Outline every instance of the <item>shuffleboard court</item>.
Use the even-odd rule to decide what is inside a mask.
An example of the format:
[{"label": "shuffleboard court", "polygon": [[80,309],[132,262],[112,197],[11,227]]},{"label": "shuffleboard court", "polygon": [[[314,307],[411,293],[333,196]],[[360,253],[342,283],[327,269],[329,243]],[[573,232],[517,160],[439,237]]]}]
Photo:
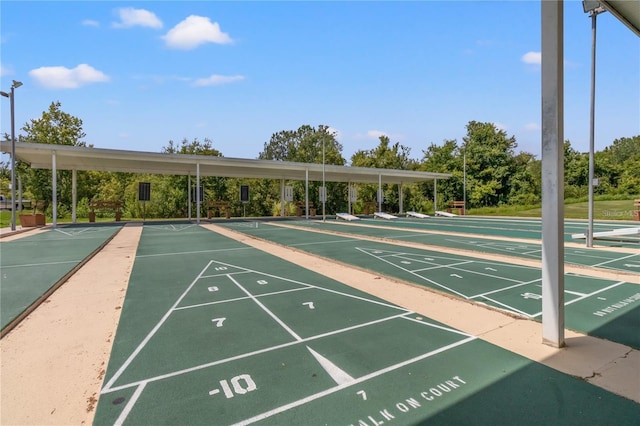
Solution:
[{"label": "shuffleboard court", "polygon": [[[444,217],[420,219],[414,218],[401,218],[391,221],[367,218],[363,218],[359,223],[371,225],[394,227],[400,227],[447,232],[452,232],[490,236],[540,240],[541,236],[542,223],[540,219],[532,218],[528,219],[520,218],[498,218],[462,216],[448,218]],[[587,221],[565,220],[564,227],[564,239],[568,242],[578,242],[570,237],[574,234],[584,233],[587,229]],[[594,221],[594,232],[603,232],[623,228],[638,227],[637,223],[630,222]],[[640,240],[637,236],[626,236],[620,240],[598,239],[596,243],[600,245],[631,247],[638,247]]]},{"label": "shuffleboard court", "polygon": [[[402,241],[407,241],[455,249],[476,251],[480,252],[518,257],[536,260],[541,260],[541,245],[534,243],[515,242],[496,239],[477,238],[407,230],[400,227],[373,226],[360,224],[313,221],[294,221],[291,225],[315,229],[328,230],[333,232]],[[640,249],[629,249],[625,252],[614,252],[601,249],[565,247],[565,262],[570,264],[594,267],[616,271],[624,271],[640,275]]]},{"label": "shuffleboard court", "polygon": [[495,424],[495,419],[518,424],[603,422],[615,418],[617,424],[633,424],[640,413],[640,405],[579,380],[543,366],[447,326],[200,227],[145,225],[138,249],[94,422],[98,425],[117,424],[153,425],[174,424],[342,424],[349,425],[414,424],[426,421],[436,424],[450,424],[461,419],[477,419],[476,424]]},{"label": "shuffleboard court", "polygon": [[[541,269],[502,262],[480,260],[466,256],[440,253],[435,251],[401,247],[376,241],[369,241],[331,234],[323,234],[299,229],[278,227],[262,223],[259,227],[239,227],[232,223],[224,226],[241,232],[318,255],[440,291],[468,300],[483,304],[534,320],[541,321]],[[640,325],[640,289],[637,284],[571,274],[565,274],[565,287],[566,327],[580,332],[627,345],[636,349],[640,348],[640,336],[637,331]]]},{"label": "shuffleboard court", "polygon": [[62,278],[103,245],[120,230],[122,225],[97,225],[93,226],[68,226],[60,227],[8,242],[0,242],[1,259],[0,266],[1,279],[0,294],[0,324],[3,329],[58,282]]}]

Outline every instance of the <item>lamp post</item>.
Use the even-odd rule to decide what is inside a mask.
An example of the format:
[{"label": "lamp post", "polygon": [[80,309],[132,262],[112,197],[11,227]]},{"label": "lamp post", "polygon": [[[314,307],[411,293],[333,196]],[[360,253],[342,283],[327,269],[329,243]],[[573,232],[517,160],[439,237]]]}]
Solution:
[{"label": "lamp post", "polygon": [[593,242],[594,188],[594,143],[595,121],[595,82],[596,60],[596,19],[598,14],[606,11],[597,0],[583,0],[583,9],[585,13],[589,13],[592,23],[592,43],[591,50],[592,54],[591,61],[591,86],[590,109],[590,132],[589,155],[588,210],[588,228],[586,238],[586,247],[592,247]]},{"label": "lamp post", "polygon": [[323,191],[322,194],[322,210],[323,222],[325,222],[326,218],[325,209],[326,199],[325,166],[325,139],[324,134],[323,132],[322,139],[322,177],[323,181],[322,186]]},{"label": "lamp post", "polygon": [[16,197],[15,188],[16,184],[15,171],[15,122],[14,105],[15,89],[21,86],[24,83],[14,80],[13,79],[10,93],[0,92],[1,95],[10,99],[11,132],[11,204],[12,202],[11,211],[11,230],[16,231]]}]

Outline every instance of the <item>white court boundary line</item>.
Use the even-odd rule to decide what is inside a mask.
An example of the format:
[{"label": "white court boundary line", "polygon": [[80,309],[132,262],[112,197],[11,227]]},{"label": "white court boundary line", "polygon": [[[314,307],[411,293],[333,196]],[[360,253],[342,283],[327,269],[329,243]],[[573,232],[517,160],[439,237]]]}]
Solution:
[{"label": "white court boundary line", "polygon": [[[418,277],[423,280],[450,291],[467,300],[473,300],[482,298],[495,304],[502,307],[505,311],[519,314],[528,318],[534,319],[542,314],[542,312],[532,313],[527,313],[517,308],[487,296],[492,294],[496,294],[519,287],[532,284],[541,281],[541,278],[528,281],[521,281],[479,272],[471,271],[460,268],[451,268],[451,269],[463,271],[473,274],[482,275],[503,280],[516,282],[518,284],[470,296],[466,295],[434,281],[417,273],[422,270],[410,270],[397,264],[393,263],[382,257],[369,252],[366,250],[381,251],[385,253],[385,257],[391,257],[403,259],[408,255],[415,256],[423,256],[420,254],[414,254],[403,252],[394,252],[387,250],[355,247],[356,249],[391,265],[406,272]],[[579,301],[615,287],[626,282],[622,281],[591,293],[582,293],[564,289],[564,293],[580,296],[576,299],[564,303],[564,307]],[[578,277],[582,279],[603,280],[602,278],[596,277],[579,275]],[[535,270],[539,269],[526,266],[516,265],[505,265],[511,267],[521,267]],[[478,261],[482,263],[498,265],[504,265],[491,262]],[[409,259],[421,262],[421,260],[407,257]],[[475,300],[479,303],[483,303],[483,300]],[[630,256],[637,256],[635,254]]]},{"label": "white court boundary line", "polygon": [[185,230],[197,226],[196,224],[189,224],[185,223],[180,225],[185,225],[182,227],[176,227],[175,224],[154,224],[146,223],[143,225],[145,230],[146,229],[157,231],[181,232]]},{"label": "white court boundary line", "polygon": [[401,315],[411,314],[412,312],[400,307],[379,301],[369,299],[359,296],[321,287],[291,279],[262,272],[236,266],[228,263],[210,260],[207,264],[179,297],[176,301],[147,335],[120,367],[103,388],[102,393],[106,393],[111,391],[114,384],[142,350],[150,340],[165,322],[173,311],[177,310],[179,304],[198,281],[204,277],[204,274],[212,264],[216,264],[234,268],[240,270],[236,273],[241,273],[252,272],[257,274],[282,280],[298,284],[307,287],[332,293],[386,307],[395,309],[403,312]]},{"label": "white court boundary line", "polygon": [[470,342],[478,338],[472,336],[460,341],[396,364],[369,374],[361,377],[350,382],[339,385],[290,403],[241,421],[234,425],[248,425],[265,419],[272,416],[289,410],[313,401],[341,390],[366,381],[430,357],[456,347]]}]

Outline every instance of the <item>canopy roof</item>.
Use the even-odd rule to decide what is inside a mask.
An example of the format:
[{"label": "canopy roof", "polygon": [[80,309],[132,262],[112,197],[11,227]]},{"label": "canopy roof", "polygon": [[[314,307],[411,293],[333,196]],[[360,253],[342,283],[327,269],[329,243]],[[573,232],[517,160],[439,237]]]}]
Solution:
[{"label": "canopy roof", "polygon": [[[83,170],[180,175],[197,175],[198,163],[200,176],[236,177],[241,178],[266,178],[304,181],[308,175],[309,181],[323,181],[323,164],[317,164],[193,155],[157,153],[84,147],[19,142],[15,144],[16,158],[29,164],[33,168],[52,169],[54,155],[57,170]],[[325,180],[337,182],[372,183],[380,182],[390,184],[422,182],[437,179],[448,179],[452,174],[401,170],[325,165],[324,170]],[[11,143],[3,140],[0,144],[2,152],[11,152]]]},{"label": "canopy roof", "polygon": [[638,36],[640,36],[640,1],[636,0],[599,0],[599,3],[630,29]]}]

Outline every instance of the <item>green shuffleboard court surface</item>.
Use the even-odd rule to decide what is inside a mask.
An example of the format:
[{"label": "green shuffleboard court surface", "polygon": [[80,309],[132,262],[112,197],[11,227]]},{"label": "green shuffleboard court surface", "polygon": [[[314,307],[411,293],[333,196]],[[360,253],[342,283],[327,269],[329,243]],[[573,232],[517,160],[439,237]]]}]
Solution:
[{"label": "green shuffleboard court surface", "polygon": [[111,225],[101,226],[97,225],[88,227],[76,226],[60,227],[12,241],[0,243],[1,256],[0,315],[1,328],[3,328],[18,316],[64,276],[121,229],[121,225]]},{"label": "green shuffleboard court surface", "polygon": [[[540,260],[542,251],[540,243],[529,243],[480,238],[475,238],[467,236],[449,235],[408,230],[405,224],[415,222],[411,220],[401,222],[376,220],[360,221],[356,223],[339,223],[335,221],[300,221],[290,223],[296,226],[355,235],[411,242],[462,250],[468,250],[501,255],[506,255],[528,259]],[[564,247],[565,262],[570,264],[596,267],[606,269],[640,274],[640,245],[635,253],[623,253],[591,248]]]},{"label": "green shuffleboard court surface", "polygon": [[477,424],[583,424],[587,422],[633,424],[640,414],[640,405],[579,380],[533,362],[454,329],[273,256],[194,225],[145,225],[138,250],[94,421],[95,425],[203,425],[252,424],[295,425],[450,424],[470,423]]},{"label": "green shuffleboard court surface", "polygon": [[[471,257],[405,247],[343,236],[261,224],[258,228],[230,222],[229,228],[261,238],[410,282],[510,312],[530,319],[541,320],[541,269],[497,261],[479,260]],[[640,289],[637,284],[578,275],[565,274],[565,294],[566,326],[572,329],[640,349]]]}]

